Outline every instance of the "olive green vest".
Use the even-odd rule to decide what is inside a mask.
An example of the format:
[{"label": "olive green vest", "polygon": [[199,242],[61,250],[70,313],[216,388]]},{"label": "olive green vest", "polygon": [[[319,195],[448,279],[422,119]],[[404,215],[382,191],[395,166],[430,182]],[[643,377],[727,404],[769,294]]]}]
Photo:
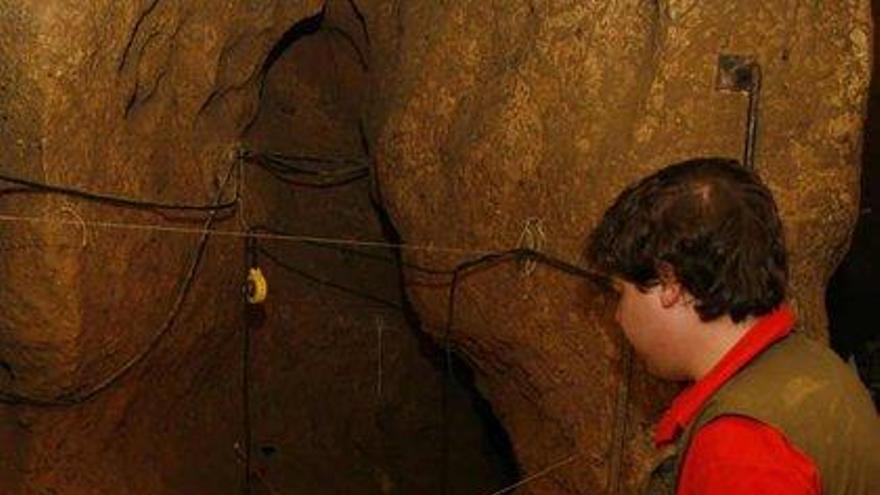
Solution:
[{"label": "olive green vest", "polygon": [[672,454],[664,459],[653,471],[645,490],[648,495],[674,495],[678,479],[680,463],[694,433],[705,424],[722,415],[738,415],[750,417],[776,428],[798,449],[814,462],[819,471],[823,495],[880,495],[880,419],[866,390],[853,371],[825,346],[797,333],[793,333],[760,354],[709,399],[690,426],[681,435]]}]

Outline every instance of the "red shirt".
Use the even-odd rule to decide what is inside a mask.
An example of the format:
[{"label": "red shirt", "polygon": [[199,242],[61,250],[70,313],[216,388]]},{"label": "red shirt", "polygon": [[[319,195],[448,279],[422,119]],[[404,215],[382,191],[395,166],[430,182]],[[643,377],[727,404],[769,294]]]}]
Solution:
[{"label": "red shirt", "polygon": [[[817,468],[811,459],[791,445],[782,433],[769,425],[748,417],[728,415],[717,418],[704,426],[694,434],[682,465],[677,495],[821,495],[821,485]],[[787,306],[782,307],[761,318],[705,376],[685,390],[675,399],[658,424],[655,433],[655,443],[658,447],[673,442],[694,419],[707,400],[737,372],[765,349],[791,332],[795,317]]]}]

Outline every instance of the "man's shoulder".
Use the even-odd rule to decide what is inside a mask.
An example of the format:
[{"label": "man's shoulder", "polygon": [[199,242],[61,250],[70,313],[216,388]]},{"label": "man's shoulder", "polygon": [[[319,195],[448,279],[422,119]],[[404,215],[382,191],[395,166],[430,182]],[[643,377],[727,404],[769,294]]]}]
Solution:
[{"label": "man's shoulder", "polygon": [[[713,396],[695,423],[693,435],[712,434],[706,428],[719,418],[733,415],[744,416],[771,426],[777,430],[796,448],[807,455],[817,466],[826,489],[833,487],[838,490],[830,493],[880,493],[874,489],[880,485],[880,431],[877,414],[867,391],[853,371],[825,345],[796,334],[784,339],[760,355]],[[859,488],[848,491],[850,486]]]},{"label": "man's shoulder", "polygon": [[808,456],[796,448],[780,430],[755,418],[738,415],[722,415],[706,424],[695,433],[689,449],[689,453],[713,462],[718,462],[771,469],[785,470],[793,468],[806,475],[815,475],[815,466]]},{"label": "man's shoulder", "polygon": [[822,409],[834,406],[841,401],[859,407],[870,407],[870,400],[856,374],[829,347],[798,332],[794,332],[768,348],[730,380],[713,399],[730,408],[737,409],[757,408],[762,411],[771,410],[802,412],[802,408],[809,407]]},{"label": "man's shoulder", "polygon": [[681,484],[684,493],[688,493],[688,487],[692,488],[694,493],[750,493],[757,488],[773,490],[781,483],[786,489],[780,493],[803,494],[818,494],[821,490],[818,469],[813,460],[790,443],[784,434],[775,428],[754,418],[736,415],[722,415],[706,424],[695,433],[682,467]]},{"label": "man's shoulder", "polygon": [[[753,417],[733,414],[725,414],[717,417],[700,428],[694,435],[690,449],[702,450],[720,458],[726,458],[735,459],[740,462],[746,461],[771,465],[776,463],[777,459],[775,453],[784,452],[791,449],[791,444],[782,432],[770,425]],[[748,455],[744,455],[743,448],[749,450]]]}]

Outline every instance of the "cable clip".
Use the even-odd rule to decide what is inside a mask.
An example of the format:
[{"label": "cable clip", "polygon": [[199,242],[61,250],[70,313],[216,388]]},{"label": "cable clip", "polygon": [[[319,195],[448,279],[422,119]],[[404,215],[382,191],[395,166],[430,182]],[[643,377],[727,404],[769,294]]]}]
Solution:
[{"label": "cable clip", "polygon": [[[530,217],[525,222],[518,241],[518,247],[535,251],[540,251],[543,247],[546,240],[542,219],[537,217]],[[534,271],[537,265],[537,261],[533,259],[519,260],[520,271],[521,275],[525,277],[530,276]]]}]

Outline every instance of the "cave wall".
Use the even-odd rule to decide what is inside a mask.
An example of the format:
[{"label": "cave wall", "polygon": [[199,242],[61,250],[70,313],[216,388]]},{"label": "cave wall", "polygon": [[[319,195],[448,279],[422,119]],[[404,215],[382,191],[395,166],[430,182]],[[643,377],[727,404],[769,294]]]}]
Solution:
[{"label": "cave wall", "polygon": [[[880,71],[876,62],[872,70],[867,119],[865,125],[863,143],[860,214],[853,233],[849,250],[829,283],[827,297],[830,325],[830,341],[833,348],[845,359],[854,359],[860,370],[860,374],[872,393],[875,403],[880,411],[880,336],[872,324],[874,307],[880,298],[880,289],[875,282],[880,275],[880,207],[880,113]],[[872,1],[872,13],[875,26],[880,15],[880,2]],[[873,43],[874,57],[880,49],[880,40],[875,35]]]},{"label": "cave wall", "polygon": [[[8,402],[54,402],[86,394],[149,348],[171,312],[178,316],[168,330],[175,338],[160,339],[150,354],[93,399],[75,406],[4,406],[3,442],[19,455],[4,457],[4,493],[222,493],[239,485],[241,470],[232,445],[241,441],[239,378],[241,243],[211,240],[180,311],[172,310],[201,236],[97,227],[79,221],[177,225],[196,229],[204,224],[205,214],[163,215],[80,200],[65,195],[12,193],[7,189],[2,196],[4,214],[43,218],[60,223],[6,222],[0,234],[4,246],[2,306],[3,392]],[[10,118],[2,133],[4,172],[41,181],[111,194],[175,203],[212,203],[231,165],[239,136],[255,112],[258,98],[257,77],[267,52],[290,24],[321,9],[320,2],[190,2],[104,1],[3,2],[2,59],[5,87],[2,113]],[[218,218],[213,228],[234,228],[234,218]],[[228,198],[233,191],[228,185],[222,197]]]},{"label": "cave wall", "polygon": [[[722,52],[754,56],[763,72],[756,168],[778,199],[791,255],[791,293],[803,330],[818,339],[826,339],[825,286],[848,241],[857,211],[860,140],[871,60],[872,27],[868,1],[834,2],[466,2],[377,4],[368,18],[377,35],[372,46],[380,92],[375,96],[370,131],[375,144],[377,170],[386,207],[406,243],[464,249],[471,253],[407,251],[406,260],[428,266],[449,267],[487,251],[511,249],[529,237],[542,237],[541,250],[577,262],[587,234],[622,186],[668,163],[697,155],[742,156],[747,95],[716,90],[717,63]],[[652,384],[638,368],[630,381],[626,357],[600,295],[552,267],[539,267],[530,275],[511,262],[478,272],[464,281],[459,291],[453,341],[477,370],[478,380],[510,433],[517,455],[529,474],[574,456],[572,461],[522,488],[522,493],[631,493],[652,462],[649,431],[670,391]],[[427,324],[442,327],[448,300],[446,290],[410,285],[407,293]],[[619,403],[629,413],[621,420]]]},{"label": "cave wall", "polygon": [[[244,308],[242,289],[250,253],[241,232],[260,226],[306,236],[389,241],[372,199],[370,176],[342,187],[312,188],[282,184],[240,157],[241,151],[365,158],[360,122],[366,69],[343,37],[360,22],[344,1],[335,7],[319,2],[231,1],[81,1],[0,2],[0,84],[0,160],[3,174],[100,193],[165,203],[210,205],[239,196],[235,207],[218,213],[131,208],[64,194],[46,194],[5,183],[0,199],[4,222],[0,234],[4,282],[0,296],[0,437],[5,449],[0,459],[0,492],[21,494],[338,493],[438,493],[446,489],[490,492],[511,481],[516,468],[495,451],[469,389],[453,385],[443,409],[444,374],[435,351],[416,331],[416,317],[403,302],[394,250],[369,251],[380,260],[302,242],[261,241],[257,259],[270,282],[270,297],[263,307]],[[440,468],[446,461],[443,431],[455,427],[450,472]],[[370,301],[336,286],[353,288],[374,298]],[[204,237],[203,228],[227,233]]]},{"label": "cave wall", "polygon": [[[273,51],[293,26],[320,13],[323,2],[39,1],[0,1],[0,154],[6,173],[98,191],[173,202],[212,203],[242,145],[292,152],[367,154],[375,169],[371,182],[329,192],[291,190],[246,169],[246,209],[217,216],[210,227],[235,231],[253,221],[317,235],[386,239],[369,200],[382,205],[402,242],[423,248],[402,250],[403,261],[444,270],[485,253],[524,244],[577,263],[587,233],[622,186],[668,162],[700,154],[741,156],[746,97],[714,88],[719,53],[754,55],[764,71],[757,169],[779,199],[792,256],[794,302],[805,330],[819,339],[825,336],[824,286],[848,239],[856,213],[860,135],[871,56],[872,28],[866,0],[840,2],[598,1],[328,2],[329,27],[281,54]],[[198,234],[119,229],[106,222],[204,226],[205,214],[162,215],[48,194],[23,193],[10,186],[0,197],[2,214],[50,219],[5,221],[0,236],[3,251],[0,332],[0,441],[13,447],[0,460],[0,482],[8,493],[233,493],[242,485],[242,336],[250,324],[252,355],[255,490],[284,489],[401,493],[504,480],[491,453],[477,455],[484,428],[468,412],[468,393],[456,388],[451,399],[460,429],[447,436],[435,405],[444,377],[425,358],[432,346],[409,332],[411,322],[441,342],[446,326],[448,285],[424,282],[411,270],[402,270],[411,316],[356,300],[264,261],[275,295],[258,319],[244,321],[240,290],[245,256],[242,238],[211,236],[179,313],[173,305],[202,239]],[[610,318],[608,301],[592,286],[546,266],[503,263],[465,276],[457,292],[453,345],[474,369],[476,384],[508,431],[524,476],[557,466],[516,493],[631,493],[656,456],[648,444],[650,427],[673,389],[653,382],[630,357]],[[305,271],[341,280],[396,299],[396,271],[311,247],[265,242]],[[385,404],[375,402],[370,354],[379,320],[393,338]],[[20,404],[83,395],[147,348],[153,350],[106,390],[80,406],[46,407]],[[404,440],[434,447],[408,458]],[[149,347],[171,312],[177,316],[154,348]],[[459,443],[450,455],[435,447],[452,436]],[[354,399],[340,408],[336,396]]]}]

